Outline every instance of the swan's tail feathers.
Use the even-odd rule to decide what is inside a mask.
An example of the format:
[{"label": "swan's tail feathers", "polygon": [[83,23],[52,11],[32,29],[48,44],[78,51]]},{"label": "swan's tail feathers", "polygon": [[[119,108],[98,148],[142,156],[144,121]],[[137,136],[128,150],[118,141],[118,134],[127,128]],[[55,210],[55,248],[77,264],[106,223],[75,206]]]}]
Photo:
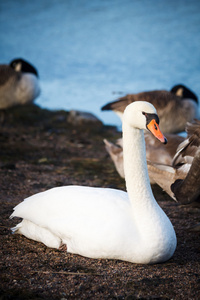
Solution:
[{"label": "swan's tail feathers", "polygon": [[[19,231],[22,226],[21,222],[22,223],[21,221],[19,224],[18,224],[14,227],[10,228],[12,232],[12,234],[19,233],[18,231]],[[15,210],[10,216],[9,218],[12,219],[14,216],[15,218]]]},{"label": "swan's tail feathers", "polygon": [[12,228],[11,229],[14,234],[16,233],[21,234],[28,238],[36,241],[41,242],[47,246],[47,247],[54,248],[59,248],[62,242],[60,237],[55,234],[48,229],[33,223],[34,222],[28,221],[30,220],[23,219],[19,224]]},{"label": "swan's tail feathers", "polygon": [[15,234],[20,233],[20,229],[22,226],[20,222],[19,224],[14,227],[11,228],[12,234]]}]

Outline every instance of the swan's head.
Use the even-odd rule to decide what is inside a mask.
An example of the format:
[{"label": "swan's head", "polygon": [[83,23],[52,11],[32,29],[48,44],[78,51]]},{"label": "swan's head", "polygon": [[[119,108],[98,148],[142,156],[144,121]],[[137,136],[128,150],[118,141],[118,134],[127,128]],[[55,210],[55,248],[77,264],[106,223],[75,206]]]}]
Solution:
[{"label": "swan's head", "polygon": [[127,123],[132,127],[136,128],[150,131],[155,137],[163,143],[166,144],[167,140],[160,130],[159,125],[159,120],[156,109],[155,108],[151,103],[143,101],[137,101],[128,105],[125,110],[123,116],[123,122]]}]

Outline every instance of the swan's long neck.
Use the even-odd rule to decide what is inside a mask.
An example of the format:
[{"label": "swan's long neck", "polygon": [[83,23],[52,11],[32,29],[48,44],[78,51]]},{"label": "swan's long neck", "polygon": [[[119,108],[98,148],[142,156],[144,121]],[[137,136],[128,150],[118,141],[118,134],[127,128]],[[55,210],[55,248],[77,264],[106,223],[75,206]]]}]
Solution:
[{"label": "swan's long neck", "polygon": [[136,236],[138,241],[138,245],[143,245],[143,247],[138,246],[134,243],[133,248],[138,250],[141,256],[147,258],[146,262],[153,263],[156,261],[163,261],[168,259],[174,252],[176,245],[176,237],[172,226],[168,218],[159,206],[154,198],[151,188],[147,169],[145,145],[144,134],[142,130],[136,128],[130,127],[127,123],[123,121],[123,140],[124,162],[124,166],[126,185],[128,194],[131,204],[131,213],[133,217],[134,229],[135,227],[134,237]]},{"label": "swan's long neck", "polygon": [[143,130],[138,129],[132,127],[125,122],[123,124],[123,140],[124,162],[124,167],[126,186],[129,197],[134,207],[139,206],[143,207],[153,201],[154,203],[154,198],[152,192],[150,184],[148,172],[146,160],[146,155],[144,135]]}]

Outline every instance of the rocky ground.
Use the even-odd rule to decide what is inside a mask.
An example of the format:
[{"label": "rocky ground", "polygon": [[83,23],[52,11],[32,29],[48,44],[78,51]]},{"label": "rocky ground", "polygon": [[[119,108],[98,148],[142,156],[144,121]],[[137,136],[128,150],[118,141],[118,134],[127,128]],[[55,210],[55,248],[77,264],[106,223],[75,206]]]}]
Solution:
[{"label": "rocky ground", "polygon": [[165,263],[154,265],[139,265],[116,260],[98,260],[90,259],[48,248],[42,244],[29,240],[22,236],[11,234],[10,228],[18,222],[14,219],[9,219],[13,207],[26,197],[38,192],[57,186],[72,184],[107,187],[125,189],[124,180],[119,177],[111,161],[104,148],[103,139],[106,138],[114,142],[120,135],[115,128],[104,126],[100,123],[81,122],[77,125],[73,122],[69,122],[69,113],[64,111],[52,112],[33,106],[13,109],[6,113],[4,123],[0,128],[0,156],[1,222],[0,226],[1,238],[0,300],[17,299],[200,299],[200,241],[199,233],[187,229],[199,222],[199,210],[178,205],[156,186],[152,186],[156,198],[173,223],[177,235],[178,243],[176,251],[172,259]]}]

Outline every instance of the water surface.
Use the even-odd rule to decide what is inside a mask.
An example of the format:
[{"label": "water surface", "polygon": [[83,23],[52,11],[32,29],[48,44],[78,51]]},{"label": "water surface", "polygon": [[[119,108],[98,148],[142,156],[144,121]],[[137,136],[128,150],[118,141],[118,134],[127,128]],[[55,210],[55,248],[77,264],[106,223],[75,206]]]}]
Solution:
[{"label": "water surface", "polygon": [[120,125],[120,119],[111,112],[101,112],[100,107],[112,100],[127,93],[136,93],[141,91],[157,89],[170,89],[174,84],[182,83],[188,86],[200,97],[200,0],[167,0],[102,0],[38,0],[34,1],[12,0],[0,1],[0,63],[7,63],[15,57],[22,57],[32,62],[39,70],[42,92],[36,103],[43,107],[53,109],[75,109],[89,111],[98,116],[104,123]]}]

